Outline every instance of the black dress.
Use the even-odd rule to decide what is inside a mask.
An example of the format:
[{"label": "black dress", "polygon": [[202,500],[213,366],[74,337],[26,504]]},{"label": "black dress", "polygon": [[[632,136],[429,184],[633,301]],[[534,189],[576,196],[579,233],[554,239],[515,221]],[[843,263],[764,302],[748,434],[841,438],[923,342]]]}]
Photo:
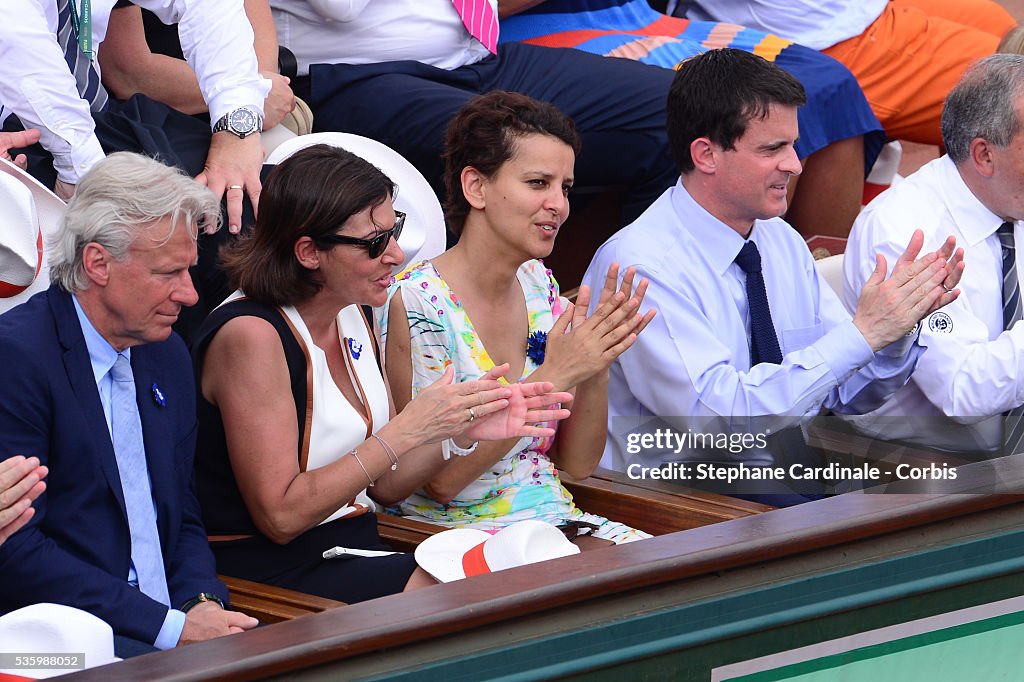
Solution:
[{"label": "black dress", "polygon": [[244,502],[229,461],[223,422],[218,408],[203,398],[200,389],[203,360],[209,343],[223,324],[238,316],[255,316],[270,322],[279,333],[289,370],[300,435],[297,452],[300,462],[307,431],[307,362],[303,344],[293,331],[281,311],[247,299],[231,301],[216,309],[202,325],[193,343],[192,353],[196,378],[199,431],[195,462],[197,491],[219,573],[352,603],[402,591],[416,565],[411,553],[374,558],[322,559],[322,552],[337,545],[365,549],[389,550],[379,539],[375,514],[369,513],[335,520],[316,526],[285,545],[273,543],[258,531]]}]

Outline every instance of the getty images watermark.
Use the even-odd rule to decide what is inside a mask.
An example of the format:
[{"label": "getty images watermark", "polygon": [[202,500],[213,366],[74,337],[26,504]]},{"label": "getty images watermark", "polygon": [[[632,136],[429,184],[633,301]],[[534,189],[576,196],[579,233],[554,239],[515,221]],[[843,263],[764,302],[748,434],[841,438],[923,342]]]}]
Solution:
[{"label": "getty images watermark", "polygon": [[863,490],[873,492],[1023,492],[1015,482],[1002,480],[998,458],[1006,454],[993,447],[991,434],[945,433],[940,426],[926,420],[893,422],[894,427],[937,437],[959,437],[964,444],[955,452],[929,448],[883,437],[887,424],[873,423],[874,432],[866,436],[838,417],[821,417],[804,421],[773,418],[741,419],[672,417],[637,419],[614,418],[612,424],[613,466],[635,480],[658,481],[734,495],[792,492],[830,494]]}]

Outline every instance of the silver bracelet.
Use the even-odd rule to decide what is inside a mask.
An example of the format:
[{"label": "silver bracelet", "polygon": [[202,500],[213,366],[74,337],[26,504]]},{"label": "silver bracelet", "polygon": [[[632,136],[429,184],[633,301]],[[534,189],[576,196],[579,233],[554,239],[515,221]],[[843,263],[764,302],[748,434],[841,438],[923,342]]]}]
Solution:
[{"label": "silver bracelet", "polygon": [[374,433],[370,436],[377,440],[381,445],[385,451],[391,463],[390,469],[393,471],[397,470],[399,463],[399,458],[397,454],[390,445],[383,440],[380,436]]},{"label": "silver bracelet", "polygon": [[441,442],[442,452],[442,456],[444,460],[450,460],[451,454],[455,454],[459,456],[467,456],[473,453],[477,448],[479,444],[479,441],[474,442],[467,448],[462,448],[457,445],[451,437]]},{"label": "silver bracelet", "polygon": [[357,452],[357,450],[353,449],[347,454],[351,454],[360,467],[364,472],[368,480],[368,487],[373,487],[375,484],[374,479],[371,477],[366,468],[359,458]]}]

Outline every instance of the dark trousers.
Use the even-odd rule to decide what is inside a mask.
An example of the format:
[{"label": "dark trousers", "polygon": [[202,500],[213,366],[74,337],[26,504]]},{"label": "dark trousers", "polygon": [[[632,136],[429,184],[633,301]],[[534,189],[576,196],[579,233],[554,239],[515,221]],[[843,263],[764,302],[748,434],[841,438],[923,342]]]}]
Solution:
[{"label": "dark trousers", "polygon": [[[474,96],[496,89],[519,92],[552,103],[573,118],[582,138],[582,151],[575,166],[576,187],[620,186],[627,191],[622,220],[629,223],[678,178],[679,173],[668,149],[665,116],[666,97],[674,72],[624,59],[603,57],[574,50],[510,43],[500,45],[499,54],[472,65],[449,71],[411,61],[358,65],[312,65],[308,86],[308,101],[314,111],[315,130],[350,132],[377,139],[398,151],[422,172],[440,197],[444,197],[442,149],[445,129],[456,112]],[[296,92],[303,97],[306,84],[299,84]]]},{"label": "dark trousers", "polygon": [[[93,113],[97,138],[106,153],[125,151],[141,153],[181,169],[193,178],[203,170],[211,138],[210,126],[207,118],[187,115],[142,95],[137,95],[128,100],[111,99],[105,111]],[[188,341],[209,311],[230,293],[226,279],[217,262],[217,253],[223,242],[235,238],[222,228],[214,235],[201,235],[199,242],[199,261],[190,271],[200,299],[194,307],[183,309],[174,329]],[[56,179],[52,156],[37,143],[24,151],[28,157],[30,173],[51,189]],[[251,206],[247,197],[244,204],[243,225],[249,226],[254,222]],[[22,129],[21,123],[12,115],[3,126],[5,130]]]}]

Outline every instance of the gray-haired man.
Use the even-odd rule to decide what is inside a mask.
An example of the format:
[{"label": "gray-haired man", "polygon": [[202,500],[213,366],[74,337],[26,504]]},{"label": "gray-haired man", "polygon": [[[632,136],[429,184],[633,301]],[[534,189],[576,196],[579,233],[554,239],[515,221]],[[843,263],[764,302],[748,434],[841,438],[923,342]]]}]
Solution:
[{"label": "gray-haired man", "polygon": [[863,282],[869,277],[878,252],[888,257],[899,252],[914,228],[925,231],[925,249],[937,247],[951,233],[964,249],[968,267],[960,283],[961,297],[923,321],[920,343],[927,347],[909,383],[872,414],[852,419],[860,429],[887,439],[895,439],[947,450],[976,453],[1013,451],[1017,444],[1010,420],[1004,434],[1004,416],[1024,404],[1024,325],[1020,325],[1021,313],[1017,245],[1024,236],[1024,62],[1023,56],[997,54],[975,63],[947,97],[942,118],[942,132],[947,154],[924,167],[875,199],[862,213],[853,227],[845,257],[844,303],[852,308]]},{"label": "gray-haired man", "polygon": [[84,176],[66,213],[50,257],[52,287],[0,317],[0,462],[22,455],[36,458],[49,469],[47,490],[35,501],[35,514],[0,547],[0,613],[36,602],[62,603],[91,612],[113,626],[121,656],[242,631],[257,625],[254,619],[222,608],[228,596],[216,573],[191,481],[196,431],[195,398],[190,359],[182,341],[170,331],[179,311],[197,300],[188,269],[195,260],[197,231],[203,222],[218,219],[218,203],[213,193],[174,169],[136,154],[116,153],[102,160]]}]

